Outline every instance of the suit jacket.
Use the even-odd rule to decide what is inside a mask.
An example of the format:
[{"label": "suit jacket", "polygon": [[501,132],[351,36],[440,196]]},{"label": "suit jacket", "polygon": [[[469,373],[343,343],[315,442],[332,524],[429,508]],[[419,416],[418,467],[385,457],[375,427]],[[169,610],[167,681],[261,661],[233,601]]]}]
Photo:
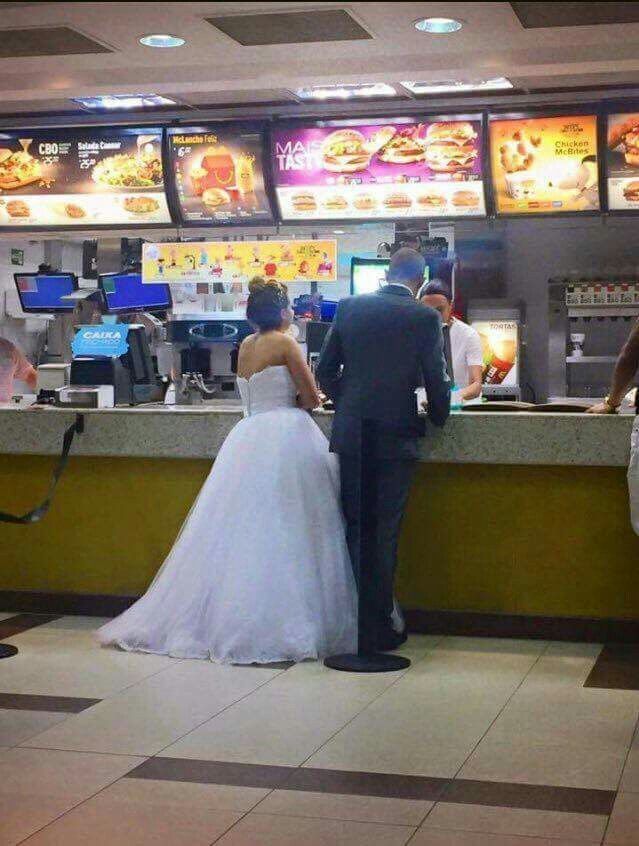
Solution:
[{"label": "suit jacket", "polygon": [[389,284],[376,293],[347,298],[340,302],[330,331],[323,346],[316,373],[321,388],[334,402],[336,410],[331,441],[331,451],[346,454],[357,452],[363,419],[373,421],[380,436],[380,455],[417,457],[417,440],[425,434],[425,421],[418,416],[415,389],[424,385],[428,396],[428,416],[435,425],[442,426],[448,417],[450,405],[450,384],[446,371],[440,318],[436,311],[416,301],[407,289]]}]

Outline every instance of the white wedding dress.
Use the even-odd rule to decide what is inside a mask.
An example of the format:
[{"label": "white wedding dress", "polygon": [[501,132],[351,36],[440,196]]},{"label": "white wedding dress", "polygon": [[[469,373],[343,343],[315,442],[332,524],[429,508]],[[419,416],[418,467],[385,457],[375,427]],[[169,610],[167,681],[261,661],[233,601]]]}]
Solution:
[{"label": "white wedding dress", "polygon": [[229,433],[169,555],[146,594],[127,611],[98,630],[99,641],[126,649],[229,663],[268,663],[286,660],[301,660],[356,650],[356,590],[346,543],[339,497],[338,463],[329,452],[326,438],[307,413],[296,407],[296,387],[286,366],[271,366],[247,379],[237,379],[246,417]]}]

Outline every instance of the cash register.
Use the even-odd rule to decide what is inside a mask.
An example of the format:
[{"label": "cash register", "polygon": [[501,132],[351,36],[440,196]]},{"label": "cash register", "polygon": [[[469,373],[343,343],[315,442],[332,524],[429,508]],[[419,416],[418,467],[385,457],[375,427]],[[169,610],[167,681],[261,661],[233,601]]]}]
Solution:
[{"label": "cash register", "polygon": [[[57,402],[61,405],[88,405],[99,408],[102,404],[129,405],[159,401],[163,398],[164,388],[158,376],[147,338],[146,328],[142,323],[126,323],[125,353],[118,350],[118,355],[77,353],[71,362],[70,385],[61,391]],[[143,284],[139,273],[123,273],[100,274],[98,281],[103,313],[107,315],[131,315],[167,311],[172,305],[169,286],[164,284]],[[85,336],[100,341],[109,341],[117,335],[117,328],[124,325],[111,322],[85,328]]]}]

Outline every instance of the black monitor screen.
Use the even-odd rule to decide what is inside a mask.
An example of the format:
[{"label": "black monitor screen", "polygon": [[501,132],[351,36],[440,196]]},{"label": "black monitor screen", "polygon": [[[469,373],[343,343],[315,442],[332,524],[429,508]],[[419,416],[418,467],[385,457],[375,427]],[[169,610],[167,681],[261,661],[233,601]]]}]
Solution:
[{"label": "black monitor screen", "polygon": [[73,311],[76,301],[62,298],[76,291],[78,286],[76,276],[70,273],[50,274],[26,273],[16,273],[14,277],[21,305],[23,311],[29,313],[56,313]]},{"label": "black monitor screen", "polygon": [[170,308],[172,304],[169,285],[163,284],[142,284],[140,273],[122,273],[120,274],[104,274],[99,277],[99,286],[103,292],[107,313],[113,313],[155,311],[164,311]]}]

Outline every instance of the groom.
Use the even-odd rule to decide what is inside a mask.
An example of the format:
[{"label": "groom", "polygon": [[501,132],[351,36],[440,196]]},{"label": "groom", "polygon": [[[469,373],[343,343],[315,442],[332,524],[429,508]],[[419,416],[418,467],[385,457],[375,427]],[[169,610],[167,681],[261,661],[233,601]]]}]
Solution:
[{"label": "groom", "polygon": [[[437,312],[415,300],[424,279],[425,260],[417,251],[403,247],[391,257],[386,284],[379,292],[341,300],[316,370],[319,384],[336,406],[330,449],[340,456],[342,504],[347,526],[347,537],[352,563],[360,562],[360,614],[368,624],[360,635],[360,650],[367,652],[392,650],[406,640],[405,632],[393,628],[393,587],[401,522],[419,453],[419,439],[425,435],[425,422],[418,417],[415,389],[425,385],[428,399],[428,416],[435,425],[442,426],[449,415],[450,391],[443,349],[441,321]],[[362,527],[361,491],[366,498],[366,509],[372,516]],[[366,438],[366,457],[361,463],[362,429],[373,434]],[[362,487],[362,471],[367,481]]]}]

